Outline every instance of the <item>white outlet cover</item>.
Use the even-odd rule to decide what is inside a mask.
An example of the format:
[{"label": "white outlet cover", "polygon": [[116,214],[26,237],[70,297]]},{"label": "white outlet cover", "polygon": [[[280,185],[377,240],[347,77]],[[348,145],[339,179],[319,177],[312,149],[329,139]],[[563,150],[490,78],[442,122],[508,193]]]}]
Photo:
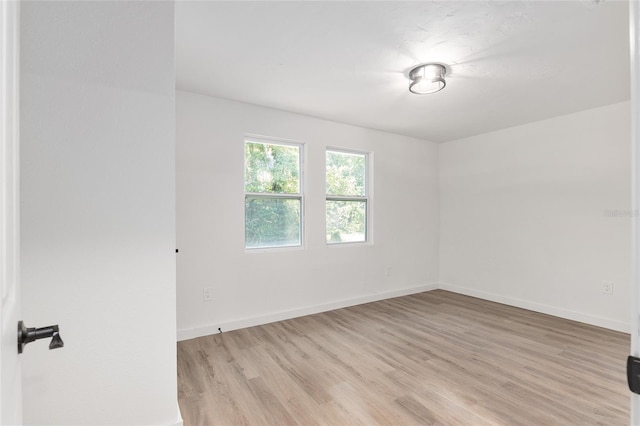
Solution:
[{"label": "white outlet cover", "polygon": [[213,297],[213,289],[211,288],[204,288],[203,291],[203,300],[206,301],[212,301]]}]

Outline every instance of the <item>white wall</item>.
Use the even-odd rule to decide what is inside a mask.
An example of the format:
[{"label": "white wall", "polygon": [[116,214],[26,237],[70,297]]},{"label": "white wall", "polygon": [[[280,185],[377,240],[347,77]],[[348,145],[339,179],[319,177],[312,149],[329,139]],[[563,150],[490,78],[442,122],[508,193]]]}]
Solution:
[{"label": "white wall", "polygon": [[[434,288],[438,278],[438,240],[437,145],[429,142],[255,106],[179,91],[177,95],[177,195],[178,275],[178,337],[183,339],[213,333],[220,327],[223,331],[372,300]],[[243,137],[245,133],[290,139],[306,143],[306,246],[302,249],[289,249],[247,253],[244,248]],[[324,232],[324,158],[327,145],[373,152],[373,244],[326,247]],[[214,288],[214,301],[203,302],[203,287]],[[387,267],[391,268],[390,276],[386,275]]]},{"label": "white wall", "polygon": [[23,355],[24,419],[26,424],[60,424],[169,425],[180,421],[177,407],[175,335],[175,178],[174,5],[166,2],[26,2],[22,4],[22,256],[23,318],[29,327],[59,323],[66,347],[49,352],[45,340],[28,344]]},{"label": "white wall", "polygon": [[[440,280],[443,288],[620,330],[629,331],[630,262],[630,107],[628,102],[613,105],[446,143],[440,145]],[[606,295],[601,292],[602,280],[614,281],[613,295]]]}]

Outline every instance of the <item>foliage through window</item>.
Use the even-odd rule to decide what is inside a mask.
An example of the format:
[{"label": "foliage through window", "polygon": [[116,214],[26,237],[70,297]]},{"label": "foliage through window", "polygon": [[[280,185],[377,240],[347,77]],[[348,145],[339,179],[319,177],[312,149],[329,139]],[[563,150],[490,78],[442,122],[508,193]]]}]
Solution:
[{"label": "foliage through window", "polygon": [[245,248],[256,248],[298,246],[302,245],[302,196],[301,157],[302,145],[248,138],[245,142]]},{"label": "foliage through window", "polygon": [[363,153],[357,153],[334,150],[327,150],[326,155],[326,239],[327,243],[367,242],[368,191],[367,182],[368,155]]}]

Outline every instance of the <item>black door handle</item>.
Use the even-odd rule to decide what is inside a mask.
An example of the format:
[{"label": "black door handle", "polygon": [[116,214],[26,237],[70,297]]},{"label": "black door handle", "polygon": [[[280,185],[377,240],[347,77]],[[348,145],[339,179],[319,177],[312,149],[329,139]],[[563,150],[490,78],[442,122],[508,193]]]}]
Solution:
[{"label": "black door handle", "polygon": [[39,328],[27,328],[22,321],[18,321],[18,354],[22,353],[25,345],[36,340],[46,338],[52,337],[49,347],[49,350],[64,347],[64,343],[60,337],[58,325]]}]

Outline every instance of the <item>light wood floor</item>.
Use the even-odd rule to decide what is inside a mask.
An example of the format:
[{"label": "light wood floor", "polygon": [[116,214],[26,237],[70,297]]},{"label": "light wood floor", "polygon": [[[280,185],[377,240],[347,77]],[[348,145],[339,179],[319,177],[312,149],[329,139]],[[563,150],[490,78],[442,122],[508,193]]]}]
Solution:
[{"label": "light wood floor", "polygon": [[379,424],[402,425],[434,424],[449,425],[626,425],[629,421],[629,393],[626,386],[625,363],[629,348],[629,335],[438,290],[185,341],[178,343],[179,403],[186,426],[205,425],[375,425]]}]

